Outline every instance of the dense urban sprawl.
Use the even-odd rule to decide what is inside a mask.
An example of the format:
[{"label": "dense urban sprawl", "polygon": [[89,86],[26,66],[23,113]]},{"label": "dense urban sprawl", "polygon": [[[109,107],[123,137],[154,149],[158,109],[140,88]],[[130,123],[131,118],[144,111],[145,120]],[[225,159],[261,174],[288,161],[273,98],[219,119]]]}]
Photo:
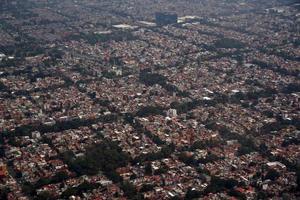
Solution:
[{"label": "dense urban sprawl", "polygon": [[[101,200],[120,199],[269,199],[297,199],[300,195],[300,25],[300,3],[276,0],[185,0],[121,0],[1,0],[0,7],[0,199],[75,199],[97,199]],[[178,15],[177,23],[166,25],[158,25],[155,16],[158,12]]]}]

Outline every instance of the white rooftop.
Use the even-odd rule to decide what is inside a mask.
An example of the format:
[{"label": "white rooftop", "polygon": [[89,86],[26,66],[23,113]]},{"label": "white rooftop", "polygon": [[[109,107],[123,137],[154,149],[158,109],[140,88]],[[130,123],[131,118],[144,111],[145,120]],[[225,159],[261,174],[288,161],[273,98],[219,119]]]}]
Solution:
[{"label": "white rooftop", "polygon": [[113,27],[121,29],[134,29],[138,27],[136,26],[134,26],[126,24],[120,24],[118,25],[113,25]]}]

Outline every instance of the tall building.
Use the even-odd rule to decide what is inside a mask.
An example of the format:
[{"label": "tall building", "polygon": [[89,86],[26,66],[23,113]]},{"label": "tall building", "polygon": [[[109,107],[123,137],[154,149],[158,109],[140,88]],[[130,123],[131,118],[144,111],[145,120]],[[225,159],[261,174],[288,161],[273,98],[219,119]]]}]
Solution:
[{"label": "tall building", "polygon": [[178,18],[177,14],[165,13],[158,12],[156,13],[155,14],[156,24],[160,26],[162,26],[170,24],[176,24],[178,19]]},{"label": "tall building", "polygon": [[177,116],[177,110],[175,109],[169,109],[167,112],[167,116],[171,118],[176,118]]}]

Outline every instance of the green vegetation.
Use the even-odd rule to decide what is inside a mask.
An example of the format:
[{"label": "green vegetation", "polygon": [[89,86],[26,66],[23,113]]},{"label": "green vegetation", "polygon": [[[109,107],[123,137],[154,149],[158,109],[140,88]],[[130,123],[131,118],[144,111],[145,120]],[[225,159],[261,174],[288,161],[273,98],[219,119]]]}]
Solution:
[{"label": "green vegetation", "polygon": [[23,193],[27,195],[34,196],[36,193],[34,185],[28,182],[24,182],[22,185],[22,189]]},{"label": "green vegetation", "polygon": [[207,156],[205,158],[201,158],[197,161],[200,163],[204,164],[214,162],[218,160],[224,159],[224,156],[223,158],[209,152]]},{"label": "green vegetation", "polygon": [[228,195],[235,197],[240,200],[246,200],[247,199],[246,195],[234,189],[231,189],[228,193]]},{"label": "green vegetation", "polygon": [[237,152],[237,156],[240,156],[251,153],[252,151],[253,153],[253,149],[248,146],[240,146]]},{"label": "green vegetation", "polygon": [[62,172],[59,172],[52,177],[50,178],[43,178],[39,179],[35,185],[34,186],[36,189],[49,184],[53,184],[61,182],[64,180],[68,179],[69,177],[68,173],[64,171],[60,171]]},{"label": "green vegetation", "polygon": [[218,125],[214,122],[207,122],[206,127],[207,128],[215,131],[219,131],[220,134],[224,140],[238,140],[238,141],[241,145],[242,146],[238,153],[242,154],[249,153],[256,151],[258,151],[258,148],[254,143],[252,138],[249,138],[234,132],[231,132],[226,126],[222,125]]},{"label": "green vegetation", "polygon": [[116,120],[116,115],[106,115],[108,116],[103,116],[98,119],[92,120],[86,120],[76,119],[68,121],[61,122],[57,122],[53,125],[41,125],[37,126],[29,125],[18,127],[13,131],[7,132],[2,132],[1,134],[5,137],[14,138],[12,137],[19,136],[28,136],[34,131],[38,131],[42,133],[65,131],[63,130],[73,129],[77,128],[81,126],[87,126],[92,124],[98,121],[107,122],[112,122]]},{"label": "green vegetation", "polygon": [[294,70],[287,70],[287,69],[274,64],[268,63],[258,60],[253,60],[252,63],[262,68],[269,69],[273,71],[277,72],[284,75],[298,76],[300,72],[298,69]]},{"label": "green vegetation", "polygon": [[176,109],[178,113],[185,113],[195,108],[200,105],[200,101],[196,100],[195,101],[187,102],[180,103],[178,102],[172,102],[170,105],[170,106],[172,109]]},{"label": "green vegetation", "polygon": [[145,169],[145,174],[148,175],[152,175],[153,173],[152,166],[151,168],[151,163],[149,162],[147,162],[144,169]]},{"label": "green vegetation", "polygon": [[197,149],[205,149],[209,147],[211,148],[212,147],[216,146],[219,142],[215,140],[200,140],[202,141],[197,140],[199,141],[194,142],[191,147],[190,149],[193,151]]},{"label": "green vegetation", "polygon": [[160,168],[154,171],[154,175],[161,175],[167,173],[169,170],[170,169],[166,166],[161,166]]},{"label": "green vegetation", "polygon": [[297,39],[293,41],[294,48],[295,47],[297,48],[300,47],[300,39]]},{"label": "green vegetation", "polygon": [[7,88],[1,81],[0,83],[0,91],[8,90],[7,89]]},{"label": "green vegetation", "polygon": [[281,116],[276,116],[276,121],[271,123],[266,123],[268,124],[263,125],[259,131],[260,134],[270,134],[274,131],[278,131],[283,129],[289,126],[294,126],[299,129],[300,127],[300,123],[299,118],[295,118],[290,120],[285,119]]},{"label": "green vegetation", "polygon": [[113,71],[103,71],[102,74],[102,76],[108,79],[112,79],[116,77],[116,73]]},{"label": "green vegetation", "polygon": [[266,179],[270,179],[270,180],[274,181],[278,178],[280,177],[280,173],[278,172],[274,169],[270,169],[267,173],[265,177],[264,177],[266,181]]},{"label": "green vegetation", "polygon": [[163,115],[163,113],[164,109],[162,107],[158,106],[146,106],[141,108],[137,111],[136,115],[140,117],[146,117],[152,115]]},{"label": "green vegetation", "polygon": [[183,113],[187,113],[187,112],[192,110],[199,106],[213,106],[218,102],[214,100],[192,100],[192,101],[180,103],[178,102],[172,102],[170,105],[171,108],[176,109],[179,114]]},{"label": "green vegetation", "polygon": [[233,179],[223,179],[218,177],[212,176],[211,182],[207,187],[204,192],[205,194],[212,193],[217,193],[225,190],[229,190],[234,188],[234,187],[239,185],[238,181]]},{"label": "green vegetation", "polygon": [[84,182],[82,183],[76,187],[70,187],[61,194],[61,197],[65,199],[68,199],[70,196],[75,195],[80,195],[85,192],[90,191],[94,189],[98,188],[102,185],[96,183],[92,183]]},{"label": "green vegetation", "polygon": [[167,79],[165,76],[158,74],[155,73],[141,72],[139,78],[141,82],[148,86],[151,86],[156,84],[160,85],[164,85],[166,83]]},{"label": "green vegetation", "polygon": [[187,200],[191,200],[200,198],[202,194],[201,192],[196,190],[191,190],[193,189],[189,188],[188,191],[187,191],[184,199]]},{"label": "green vegetation", "polygon": [[139,191],[139,192],[144,193],[150,191],[154,189],[155,185],[149,184],[144,184],[140,190]]},{"label": "green vegetation", "polygon": [[84,40],[88,42],[89,44],[93,45],[100,42],[115,41],[122,41],[127,40],[125,41],[131,40],[135,40],[136,38],[131,32],[127,31],[116,31],[109,34],[105,34],[89,33],[84,34],[84,33],[77,34],[72,35],[67,38],[69,40]]},{"label": "green vegetation", "polygon": [[47,191],[44,191],[40,193],[33,199],[36,200],[55,200],[56,199],[53,195],[52,193],[51,195],[51,193]]},{"label": "green vegetation", "polygon": [[9,46],[0,46],[0,51],[5,53],[7,55],[13,55],[18,58],[23,58],[23,57],[40,55],[45,53],[45,48],[41,47],[41,45],[40,45],[35,42],[31,42],[23,42],[15,45]]},{"label": "green vegetation", "polygon": [[147,86],[152,86],[156,84],[160,85],[161,86],[166,90],[171,93],[175,92],[178,96],[187,97],[191,94],[185,91],[181,91],[174,85],[168,83],[167,84],[168,80],[165,76],[155,73],[151,73],[147,70],[145,70],[141,72],[139,78],[140,82],[146,85]]},{"label": "green vegetation", "polygon": [[200,191],[189,189],[188,190],[185,196],[185,199],[187,200],[200,198],[210,193],[216,193],[220,192],[227,191],[230,196],[233,196],[243,200],[246,199],[245,195],[244,195],[234,189],[236,188],[234,187],[241,186],[243,185],[236,180],[232,179],[225,179],[214,176],[211,177],[211,181],[210,183],[204,191]]},{"label": "green vegetation", "polygon": [[7,200],[7,196],[10,191],[11,190],[7,187],[2,187],[4,188],[0,188],[0,199],[3,200]]},{"label": "green vegetation", "polygon": [[120,179],[115,172],[117,168],[126,166],[130,159],[128,155],[122,151],[122,150],[118,145],[118,143],[111,141],[105,138],[101,143],[93,146],[87,149],[86,155],[76,158],[75,159],[73,154],[69,152],[64,153],[62,156],[63,160],[69,165],[71,169],[79,175],[85,175],[83,174],[94,175],[100,171],[102,171],[110,178],[115,182],[119,182]]},{"label": "green vegetation", "polygon": [[297,182],[297,189],[295,190],[300,191],[300,166],[297,166],[296,170]]},{"label": "green vegetation", "polygon": [[[66,172],[62,171],[60,172],[59,172],[52,177],[48,178],[41,178],[34,184],[27,182],[23,183],[22,186],[22,190],[25,194],[33,196],[36,194],[36,190],[46,185],[50,184],[54,184],[59,183],[69,178],[69,176]],[[51,195],[47,193],[43,193],[37,196],[37,199],[53,199]],[[49,198],[44,198],[47,196]],[[22,176],[20,175],[19,175],[17,176]]]},{"label": "green vegetation", "polygon": [[214,45],[215,45],[216,48],[233,48],[240,49],[245,47],[245,44],[237,40],[233,39],[226,38],[222,38],[222,39],[217,40]]},{"label": "green vegetation", "polygon": [[124,192],[124,193],[129,199],[133,199],[137,194],[137,192],[134,186],[134,184],[133,186],[130,182],[126,181],[122,183],[120,187]]},{"label": "green vegetation", "polygon": [[298,83],[290,83],[285,87],[283,88],[282,92],[286,94],[288,94],[300,92],[300,84]]}]

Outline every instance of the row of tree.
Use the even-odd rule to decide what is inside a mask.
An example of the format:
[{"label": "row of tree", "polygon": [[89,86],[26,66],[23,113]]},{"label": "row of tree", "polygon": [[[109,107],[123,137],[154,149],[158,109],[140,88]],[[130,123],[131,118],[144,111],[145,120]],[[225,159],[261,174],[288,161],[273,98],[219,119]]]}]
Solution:
[{"label": "row of tree", "polygon": [[114,32],[107,34],[88,33],[83,33],[70,35],[67,39],[70,40],[84,40],[88,42],[89,44],[93,45],[100,42],[117,41],[122,41],[126,40],[126,41],[130,40],[134,40],[137,38],[131,32],[127,31],[114,31]]}]

